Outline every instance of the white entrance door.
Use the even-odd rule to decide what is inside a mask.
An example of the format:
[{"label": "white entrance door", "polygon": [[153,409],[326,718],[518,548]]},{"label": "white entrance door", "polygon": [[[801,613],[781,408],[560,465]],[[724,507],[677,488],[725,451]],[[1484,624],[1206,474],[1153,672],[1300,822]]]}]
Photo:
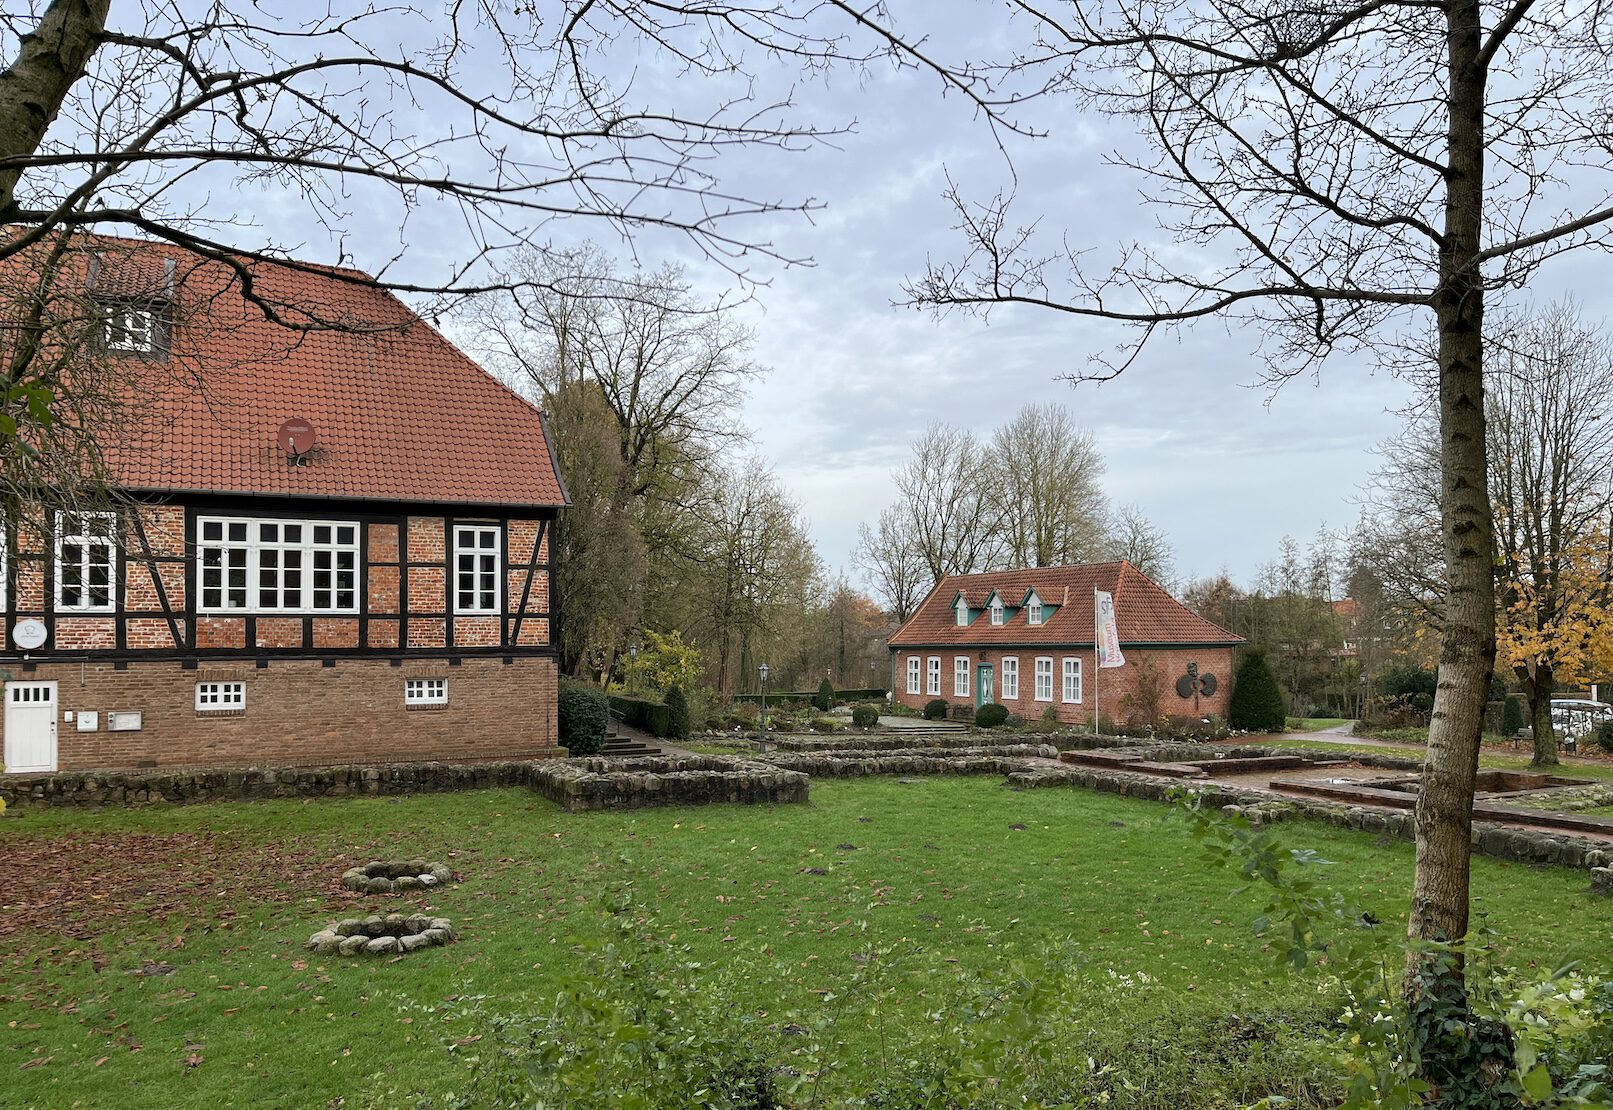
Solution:
[{"label": "white entrance door", "polygon": [[57,770],[57,682],[7,682],[4,689],[5,699],[3,723],[4,735],[4,770],[9,773],[50,772]]}]

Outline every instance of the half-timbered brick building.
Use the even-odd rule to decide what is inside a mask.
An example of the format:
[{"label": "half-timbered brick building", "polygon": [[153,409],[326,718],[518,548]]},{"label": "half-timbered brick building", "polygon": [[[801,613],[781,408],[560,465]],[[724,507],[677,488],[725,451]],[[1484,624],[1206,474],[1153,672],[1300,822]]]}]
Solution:
[{"label": "half-timbered brick building", "polygon": [[19,511],[5,523],[4,761],[9,772],[207,765],[312,765],[363,760],[472,759],[556,753],[556,659],[551,640],[550,535],[557,511],[567,500],[541,412],[485,372],[389,293],[354,271],[193,257],[167,246],[106,239],[61,275],[95,311],[95,357],[145,383],[160,368],[165,386],[124,402],[102,438],[103,469],[116,495],[73,510]]}]

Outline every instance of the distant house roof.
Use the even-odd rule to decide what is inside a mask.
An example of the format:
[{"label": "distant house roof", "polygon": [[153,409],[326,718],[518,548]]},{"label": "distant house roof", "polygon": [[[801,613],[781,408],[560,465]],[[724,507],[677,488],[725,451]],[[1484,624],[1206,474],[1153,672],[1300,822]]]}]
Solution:
[{"label": "distant house roof", "polygon": [[[1092,644],[1094,636],[1094,589],[1113,593],[1120,638],[1123,644],[1234,645],[1244,640],[1192,612],[1135,567],[1125,561],[949,576],[939,582],[910,619],[889,638],[889,647],[955,646],[1064,645]],[[975,608],[984,608],[994,590],[1015,605],[1033,589],[1049,611],[1044,610],[1043,624],[1031,625],[1023,607],[1007,615],[1002,625],[993,625],[985,615],[974,618],[967,627],[957,625],[956,599],[961,595]]]},{"label": "distant house roof", "polygon": [[[494,378],[391,294],[357,271],[245,260],[206,260],[172,245],[98,236],[85,238],[82,259],[68,270],[79,291],[109,303],[160,305],[170,319],[162,345],[172,374],[157,388],[150,372],[138,375],[142,391],[120,413],[117,427],[98,434],[112,483],[129,491],[197,492],[535,507],[567,504],[541,411]],[[281,425],[296,418],[312,423],[319,443],[302,466],[293,466],[275,438]],[[246,294],[246,284],[288,322],[274,323]],[[148,356],[108,351],[103,358],[155,361]]]}]

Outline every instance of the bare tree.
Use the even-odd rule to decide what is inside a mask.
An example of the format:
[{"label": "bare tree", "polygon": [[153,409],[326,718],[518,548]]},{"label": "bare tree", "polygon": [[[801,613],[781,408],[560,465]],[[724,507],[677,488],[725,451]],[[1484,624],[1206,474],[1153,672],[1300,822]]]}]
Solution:
[{"label": "bare tree", "polygon": [[1124,503],[1115,510],[1108,529],[1108,550],[1110,558],[1127,560],[1153,580],[1169,588],[1174,556],[1173,548],[1166,533],[1145,516],[1140,506],[1134,503]]},{"label": "bare tree", "polygon": [[924,592],[946,575],[971,573],[993,567],[1001,544],[998,531],[1002,504],[985,480],[990,460],[977,438],[969,432],[939,423],[931,425],[914,445],[914,458],[892,475],[899,493],[898,507],[904,518],[902,527],[910,543],[915,544],[930,577]]},{"label": "bare tree", "polygon": [[882,510],[876,527],[871,529],[867,523],[860,524],[858,544],[853,554],[854,564],[867,575],[875,592],[897,624],[905,622],[915,611],[934,583],[915,538],[909,531],[913,521],[900,504]]},{"label": "bare tree", "polygon": [[[913,301],[945,309],[1021,305],[1133,324],[1139,340],[1215,315],[1257,328],[1272,381],[1313,369],[1333,353],[1374,347],[1401,329],[1434,328],[1438,371],[1429,384],[1437,403],[1446,597],[1438,692],[1416,816],[1417,860],[1408,930],[1413,941],[1457,944],[1457,962],[1444,972],[1424,944],[1410,945],[1406,981],[1411,1010],[1427,1037],[1421,1075],[1437,1086],[1477,1068],[1480,1054],[1506,1041],[1505,1031],[1481,1018],[1438,1028],[1423,1002],[1434,992],[1466,1005],[1459,945],[1468,933],[1470,815],[1484,707],[1495,656],[1494,534],[1487,491],[1483,334],[1487,291],[1525,283],[1549,260],[1579,247],[1610,245],[1605,107],[1613,87],[1612,47],[1601,8],[1538,0],[1403,2],[1294,6],[1172,0],[1073,1],[1054,9],[1018,1],[1011,5],[1031,35],[997,71],[1006,96],[1071,96],[1078,105],[1136,121],[1148,153],[1114,155],[1145,181],[1174,245],[1132,244],[1111,263],[1093,261],[1084,242],[1045,242],[1036,222],[1016,221],[1007,196],[975,204],[953,189],[965,246],[958,262],[937,264],[910,286]],[[1098,364],[1085,377],[1110,377],[1132,362],[1132,355]]]},{"label": "bare tree", "polygon": [[1105,546],[1105,520],[1109,505],[1101,487],[1104,465],[1090,430],[1077,426],[1070,412],[1060,404],[1045,402],[1024,404],[1012,421],[995,429],[990,443],[988,472],[982,476],[1000,507],[996,531],[1003,549],[1002,560],[1016,567],[1042,567],[1090,562],[1100,558]]}]

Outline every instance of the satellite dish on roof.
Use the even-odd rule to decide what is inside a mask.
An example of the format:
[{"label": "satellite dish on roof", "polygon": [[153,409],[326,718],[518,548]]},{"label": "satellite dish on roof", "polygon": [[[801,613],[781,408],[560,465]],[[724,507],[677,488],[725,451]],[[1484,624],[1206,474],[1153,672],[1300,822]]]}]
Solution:
[{"label": "satellite dish on roof", "polygon": [[317,443],[317,433],[312,424],[304,419],[296,418],[285,422],[280,426],[276,437],[278,445],[288,454],[293,465],[303,465],[305,457]]}]

